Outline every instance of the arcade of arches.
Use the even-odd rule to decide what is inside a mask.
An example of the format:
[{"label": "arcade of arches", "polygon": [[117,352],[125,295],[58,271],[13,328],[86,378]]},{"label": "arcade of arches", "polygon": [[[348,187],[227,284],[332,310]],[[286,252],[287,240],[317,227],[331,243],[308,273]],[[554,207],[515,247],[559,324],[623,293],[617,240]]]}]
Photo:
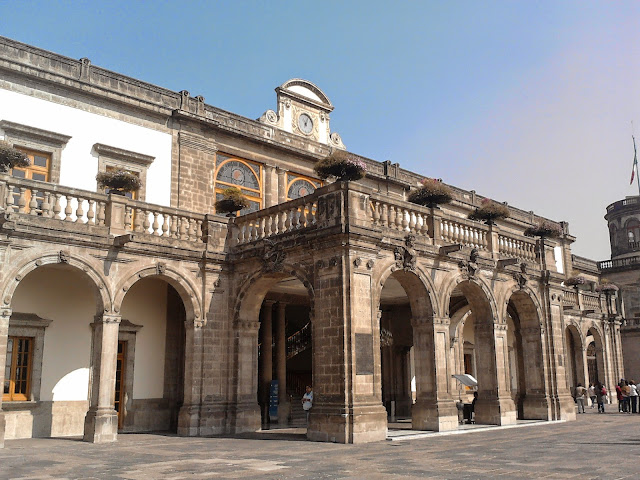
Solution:
[{"label": "arcade of arches", "polygon": [[[29,235],[14,237],[1,274],[0,360],[6,364],[0,425],[5,439],[39,436],[83,435],[88,442],[115,441],[119,432],[172,431],[185,436],[224,434],[255,431],[273,422],[307,425],[300,401],[305,385],[313,385],[314,403],[308,422],[307,438],[319,441],[355,443],[385,439],[389,419],[408,418],[414,430],[450,430],[459,427],[459,405],[471,403],[475,391],[474,422],[507,426],[521,419],[556,420],[576,417],[572,392],[576,384],[597,380],[611,387],[622,370],[619,352],[619,322],[594,310],[575,308],[567,300],[572,292],[561,284],[565,276],[540,260],[529,260],[526,269],[518,265],[497,266],[498,253],[459,247],[445,255],[428,239],[386,229],[383,243],[381,228],[361,227],[360,193],[343,184],[319,188],[321,196],[316,205],[317,224],[272,237],[229,244],[242,220],[210,215],[206,220],[207,250],[183,240],[171,240],[171,248],[132,239],[116,250],[111,236],[102,243],[35,242]],[[335,206],[352,195],[350,218],[335,217]],[[477,378],[477,388],[467,388],[453,376],[467,373]],[[278,412],[269,409],[273,380],[278,380]]]}]

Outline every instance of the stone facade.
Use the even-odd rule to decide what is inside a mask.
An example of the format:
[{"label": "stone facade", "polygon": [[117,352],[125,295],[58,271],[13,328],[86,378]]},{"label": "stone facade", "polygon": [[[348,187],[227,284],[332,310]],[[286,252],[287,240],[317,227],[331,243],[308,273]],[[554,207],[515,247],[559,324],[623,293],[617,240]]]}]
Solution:
[{"label": "stone facade", "polygon": [[[490,226],[466,218],[483,200],[473,192],[453,188],[454,202],[437,209],[407,203],[407,194],[423,177],[392,164],[359,157],[369,168],[362,181],[326,183],[315,178],[312,166],[334,148],[345,148],[340,136],[329,130],[329,114],[334,107],[316,85],[296,78],[278,88],[278,107],[254,121],[212,107],[187,92],[172,92],[95,67],[86,59],[75,61],[0,37],[1,88],[118,120],[124,129],[131,125],[171,135],[170,205],[159,205],[75,186],[0,175],[0,365],[14,353],[7,347],[12,338],[31,338],[45,353],[31,355],[29,399],[0,402],[0,438],[83,434],[87,442],[112,442],[120,431],[172,430],[183,436],[225,434],[256,430],[269,421],[267,398],[272,379],[280,382],[278,422],[295,417],[305,383],[313,383],[314,403],[306,435],[312,440],[356,444],[385,439],[391,406],[418,430],[450,430],[458,427],[457,403],[468,402],[473,391],[462,390],[451,375],[469,373],[478,377],[475,421],[505,426],[520,419],[569,420],[576,416],[570,389],[588,380],[587,342],[596,342],[599,379],[611,388],[621,371],[619,318],[615,305],[599,294],[565,287],[562,282],[575,270],[567,224],[558,240],[524,237],[524,229],[544,219],[510,206],[511,217]],[[256,207],[235,218],[214,214],[216,190],[228,183],[240,186]],[[153,158],[142,150],[110,144],[108,150],[147,160]],[[44,284],[56,288],[58,302],[29,300],[41,297]],[[47,353],[78,348],[77,360]],[[232,176],[224,177],[223,165],[233,165]],[[65,148],[57,152],[64,173]]]}]

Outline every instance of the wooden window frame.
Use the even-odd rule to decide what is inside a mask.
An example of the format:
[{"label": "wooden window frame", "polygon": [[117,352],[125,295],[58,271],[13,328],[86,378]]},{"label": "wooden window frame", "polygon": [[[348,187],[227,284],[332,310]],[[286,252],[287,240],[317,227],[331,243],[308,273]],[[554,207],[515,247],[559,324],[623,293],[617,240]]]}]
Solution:
[{"label": "wooden window frame", "polygon": [[[52,156],[50,153],[17,146],[15,148],[27,155],[32,164],[27,167],[14,167],[9,174],[13,175],[16,170],[24,173],[23,179],[39,181],[50,183],[51,173]],[[31,189],[27,189],[25,193],[25,213],[30,213],[29,204],[31,199],[32,191]],[[35,164],[35,157],[37,156],[46,159],[46,166],[42,167]],[[38,180],[33,178],[34,174],[45,175],[45,180]],[[14,190],[14,199],[17,194],[18,198],[15,202],[16,206],[18,204],[19,194]],[[42,192],[38,196],[42,202],[44,198]],[[41,203],[39,203],[37,209],[41,210]]]},{"label": "wooden window frame", "polygon": [[34,314],[18,312],[13,312],[9,320],[9,326],[8,335],[11,337],[25,337],[33,339],[31,354],[30,385],[29,386],[29,398],[20,400],[7,400],[3,393],[3,402],[8,402],[2,406],[7,408],[13,403],[17,409],[26,402],[37,402],[40,398],[45,329],[50,325],[51,321],[40,317]]},{"label": "wooden window frame", "polygon": [[0,120],[0,128],[4,133],[5,140],[12,144],[17,148],[50,154],[49,179],[50,183],[58,184],[60,181],[60,172],[62,151],[68,142],[73,137],[5,120]]},{"label": "wooden window frame", "polygon": [[[35,344],[35,338],[26,336],[14,336],[10,335],[7,340],[13,340],[13,346],[10,359],[7,355],[7,361],[10,365],[9,380],[9,393],[4,393],[4,385],[3,388],[3,402],[28,401],[30,400],[31,390],[31,381],[33,365],[33,352]],[[27,370],[26,387],[26,393],[16,393],[15,390],[18,353],[17,344],[19,340],[25,340],[29,342],[29,348],[27,352],[27,362],[26,366]],[[7,380],[5,377],[5,383]]]},{"label": "wooden window frame", "polygon": [[293,183],[297,181],[302,180],[306,181],[314,185],[315,190],[314,191],[323,186],[323,182],[322,181],[305,175],[288,172],[286,172],[286,188],[285,195],[286,201],[295,200],[289,197],[289,191]]}]

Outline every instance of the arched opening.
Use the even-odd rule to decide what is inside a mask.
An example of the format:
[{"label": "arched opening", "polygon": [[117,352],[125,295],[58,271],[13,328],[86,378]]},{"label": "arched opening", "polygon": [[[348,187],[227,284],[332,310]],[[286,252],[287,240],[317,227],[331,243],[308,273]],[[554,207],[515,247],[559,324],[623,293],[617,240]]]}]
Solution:
[{"label": "arched opening", "polygon": [[[509,367],[509,350],[508,327],[497,324],[489,297],[475,281],[465,280],[454,287],[449,298],[449,309],[451,341],[449,354],[453,359],[453,375],[471,374],[477,381],[477,386],[472,388],[452,380],[452,387],[458,401],[464,405],[467,421],[486,424],[510,424],[516,421],[515,405],[511,396],[512,379]],[[474,403],[474,397],[477,393],[477,399]]]},{"label": "arched opening", "polygon": [[[79,269],[64,263],[40,266],[23,277],[13,294],[11,302],[12,313],[9,323],[6,372],[3,399],[7,427],[6,438],[20,438],[82,435],[87,410],[90,375],[91,340],[91,326],[96,315],[102,314],[103,304],[98,289],[92,279]],[[29,404],[19,404],[24,401],[33,402]]]},{"label": "arched opening", "polygon": [[242,298],[238,318],[243,321],[259,321],[259,330],[252,346],[258,353],[256,362],[250,372],[239,372],[240,375],[250,374],[253,378],[250,384],[252,389],[250,393],[260,406],[260,420],[263,428],[272,428],[278,426],[306,427],[308,423],[307,414],[302,401],[307,386],[313,386],[313,368],[312,303],[308,287],[292,272],[288,273],[264,274],[259,280],[255,281]]},{"label": "arched opening", "polygon": [[121,319],[118,336],[118,355],[116,371],[116,383],[115,408],[118,413],[118,427],[121,432],[157,431],[177,432],[178,414],[184,399],[185,331],[186,309],[181,296],[165,277],[149,276],[139,280],[128,289],[121,305]]},{"label": "arched opening", "polygon": [[[584,363],[585,359],[583,354],[584,350],[583,342],[577,327],[573,325],[569,325],[565,330],[566,372],[567,384],[572,394],[575,398],[575,390],[578,383],[585,383],[585,367]],[[595,381],[588,380],[595,385]]]},{"label": "arched opening", "polygon": [[528,294],[522,291],[516,291],[511,295],[507,307],[507,334],[509,374],[511,396],[516,406],[517,419],[538,419],[547,420],[551,418],[550,405],[546,397],[544,377],[544,362],[541,325],[537,310],[533,301]]},{"label": "arched opening", "polygon": [[604,348],[601,335],[597,329],[593,327],[590,327],[585,338],[586,352],[587,373],[590,383],[593,379],[595,385],[598,381],[609,388],[608,379],[605,374],[604,353]]}]

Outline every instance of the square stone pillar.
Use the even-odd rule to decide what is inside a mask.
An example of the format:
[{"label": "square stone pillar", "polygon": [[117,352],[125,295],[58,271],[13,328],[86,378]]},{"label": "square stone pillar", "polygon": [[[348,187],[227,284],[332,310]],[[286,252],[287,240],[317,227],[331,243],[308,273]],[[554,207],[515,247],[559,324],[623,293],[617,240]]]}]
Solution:
[{"label": "square stone pillar", "polygon": [[412,319],[414,345],[413,349],[415,366],[416,390],[416,402],[412,408],[412,429],[419,430],[445,431],[458,429],[458,415],[456,406],[451,394],[449,355],[449,318],[438,317]]},{"label": "square stone pillar", "polygon": [[259,406],[257,402],[258,370],[258,343],[259,321],[239,320],[234,324],[234,362],[236,366],[236,382],[234,395],[233,418],[231,433],[237,433],[260,430],[261,425],[261,418]]},{"label": "square stone pillar", "polygon": [[181,436],[197,436],[200,434],[202,391],[202,382],[203,374],[202,370],[203,332],[203,327],[202,322],[196,322],[187,320],[185,323],[185,357],[184,380],[184,393],[183,404],[180,409],[178,417],[178,424],[177,433]]},{"label": "square stone pillar", "polygon": [[478,399],[475,406],[475,422],[481,424],[507,425],[515,424],[517,419],[515,407],[510,391],[510,382],[508,361],[507,325],[494,323],[492,319],[476,319],[475,327],[476,353],[479,364],[477,369],[478,373]]},{"label": "square stone pillar", "polygon": [[546,354],[546,343],[544,335],[544,330],[538,327],[520,328],[520,334],[522,351],[520,352],[524,368],[524,381],[525,387],[522,411],[524,419],[550,420],[554,419],[551,395],[547,379],[549,378],[549,360]]},{"label": "square stone pillar", "polygon": [[314,308],[312,323],[313,353],[313,378],[314,402],[306,435],[310,440],[343,443],[361,443],[386,439],[387,414],[381,402],[380,379],[380,335],[377,315],[373,315],[370,274],[358,273],[349,274],[348,256],[334,259],[326,267],[321,269],[316,280]]},{"label": "square stone pillar", "polygon": [[273,376],[273,350],[272,345],[273,341],[272,318],[274,301],[265,301],[263,305],[263,310],[261,330],[260,349],[260,376],[259,380],[260,384],[260,401],[262,405],[263,413],[263,424],[269,424],[269,405],[270,387]]},{"label": "square stone pillar", "polygon": [[287,175],[288,170],[278,167],[276,169],[278,179],[277,184],[277,202],[278,204],[286,202],[287,194],[286,188],[287,186],[287,178],[286,173]]},{"label": "square stone pillar", "polygon": [[276,336],[275,340],[276,348],[276,377],[278,381],[279,402],[278,407],[278,423],[282,425],[288,423],[288,419],[291,411],[291,406],[287,392],[286,369],[286,303],[278,302],[277,306],[276,331]]},{"label": "square stone pillar", "polygon": [[93,325],[91,368],[91,376],[90,383],[91,387],[89,409],[85,417],[84,430],[84,441],[95,443],[105,443],[117,441],[118,418],[115,409],[115,390],[118,338],[118,333],[121,317],[116,315],[105,315],[97,316]]},{"label": "square stone pillar", "polygon": [[[8,333],[9,321],[11,314],[11,310],[8,308],[4,308],[0,313],[0,383],[4,392],[5,370],[7,349]],[[4,448],[5,430],[5,420],[4,413],[2,409],[2,395],[0,395],[0,448]]]}]

